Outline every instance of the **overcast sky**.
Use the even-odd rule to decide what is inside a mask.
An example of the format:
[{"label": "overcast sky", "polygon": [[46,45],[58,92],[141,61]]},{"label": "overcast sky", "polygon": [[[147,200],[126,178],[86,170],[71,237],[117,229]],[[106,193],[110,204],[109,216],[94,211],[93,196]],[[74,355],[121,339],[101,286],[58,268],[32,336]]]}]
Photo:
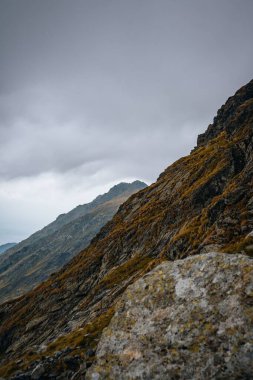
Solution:
[{"label": "overcast sky", "polygon": [[171,163],[180,157],[189,153],[196,143],[197,135],[204,131],[226,99],[253,77],[253,0],[33,0],[0,0],[0,150],[1,154],[0,175],[0,244],[12,241],[19,241],[54,219],[58,214],[91,200],[118,182],[139,179],[151,183]]}]

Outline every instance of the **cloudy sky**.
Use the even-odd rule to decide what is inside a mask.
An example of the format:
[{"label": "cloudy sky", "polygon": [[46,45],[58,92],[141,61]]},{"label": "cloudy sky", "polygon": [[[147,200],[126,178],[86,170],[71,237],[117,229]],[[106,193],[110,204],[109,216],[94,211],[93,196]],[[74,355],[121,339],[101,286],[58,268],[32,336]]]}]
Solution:
[{"label": "cloudy sky", "polygon": [[214,117],[218,107],[241,86],[253,78],[253,25],[252,20],[253,0],[0,0],[0,172],[0,244],[12,241],[19,241],[51,221],[59,214],[88,201],[120,181],[143,180],[149,183],[153,182],[164,168],[181,156],[187,154],[195,144],[198,133],[203,132]]}]

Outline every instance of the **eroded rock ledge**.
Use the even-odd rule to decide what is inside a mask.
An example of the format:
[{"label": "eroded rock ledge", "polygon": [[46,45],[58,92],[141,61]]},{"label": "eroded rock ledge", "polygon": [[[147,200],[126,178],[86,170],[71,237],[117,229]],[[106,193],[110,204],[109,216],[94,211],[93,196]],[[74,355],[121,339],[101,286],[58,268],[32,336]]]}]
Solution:
[{"label": "eroded rock ledge", "polygon": [[239,254],[210,253],[172,262],[165,262],[127,288],[122,298],[117,305],[116,312],[109,325],[104,331],[97,350],[95,363],[89,370],[86,378],[90,380],[111,379],[219,379],[252,379],[253,369],[253,259]]}]

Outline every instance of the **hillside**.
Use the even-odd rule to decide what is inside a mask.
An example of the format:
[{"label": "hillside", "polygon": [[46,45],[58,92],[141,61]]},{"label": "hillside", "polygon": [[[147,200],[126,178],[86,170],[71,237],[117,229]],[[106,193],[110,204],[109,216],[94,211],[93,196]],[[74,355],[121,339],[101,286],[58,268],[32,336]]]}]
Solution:
[{"label": "hillside", "polygon": [[43,361],[45,357],[50,357],[49,363],[53,363],[51,369],[55,376],[68,368],[73,374],[84,360],[90,367],[93,357],[93,350],[96,346],[103,328],[108,324],[114,312],[114,304],[127,286],[162,261],[181,259],[191,255],[208,252],[214,249],[230,253],[238,251],[252,253],[252,237],[247,237],[253,228],[253,80],[239,90],[221,108],[205,133],[199,137],[197,146],[190,155],[182,158],[166,169],[159,177],[157,182],[133,195],[121,206],[113,219],[104,226],[88,247],[77,255],[61,270],[35,289],[16,300],[1,305],[0,312],[2,323],[0,329],[0,341],[2,364],[0,375],[8,376],[16,369],[24,370]]},{"label": "hillside", "polygon": [[15,246],[17,243],[7,243],[0,246],[0,254],[4,253],[5,252],[9,249]]},{"label": "hillside", "polygon": [[0,302],[20,295],[29,290],[39,283],[48,278],[50,274],[58,270],[72,258],[76,254],[86,247],[92,239],[106,222],[111,219],[116,212],[119,206],[132,194],[147,186],[143,182],[137,181],[131,183],[121,183],[111,188],[107,193],[100,195],[90,203],[78,206],[69,212],[61,215],[53,222],[17,245],[0,257]]}]

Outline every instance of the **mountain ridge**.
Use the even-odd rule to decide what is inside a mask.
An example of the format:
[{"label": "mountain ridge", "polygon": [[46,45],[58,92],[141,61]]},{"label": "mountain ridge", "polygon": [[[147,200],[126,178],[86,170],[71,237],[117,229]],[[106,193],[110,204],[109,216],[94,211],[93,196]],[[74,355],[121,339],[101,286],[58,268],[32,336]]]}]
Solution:
[{"label": "mountain ridge", "polygon": [[47,278],[52,273],[58,270],[72,258],[77,253],[84,249],[99,230],[114,215],[121,203],[125,201],[130,195],[146,186],[142,181],[135,181],[131,183],[121,183],[112,187],[107,193],[97,197],[90,203],[78,206],[69,212],[55,219],[56,220],[7,251],[0,257],[0,299],[3,301],[13,297],[19,296]]},{"label": "mountain ridge", "polygon": [[0,245],[0,254],[4,253],[5,252],[9,249],[13,247],[19,243],[6,243],[2,245]]},{"label": "mountain ridge", "polygon": [[[73,258],[67,265],[45,282],[19,299],[0,306],[0,311],[3,322],[0,328],[0,341],[3,369],[0,374],[11,372],[19,359],[19,368],[28,368],[31,362],[38,360],[44,355],[52,356],[69,346],[72,356],[79,355],[82,361],[91,361],[87,352],[95,348],[102,330],[109,322],[114,312],[114,304],[128,285],[148,272],[162,261],[180,259],[215,249],[224,252],[241,252],[251,254],[253,221],[253,99],[253,80],[236,92],[236,98],[230,97],[214,120],[213,127],[208,127],[206,137],[200,137],[197,148],[189,155],[178,160],[163,172],[155,183],[133,195],[121,206],[111,221],[104,226],[86,249]],[[60,368],[64,367],[64,353],[60,360],[55,360]],[[219,124],[217,133],[209,132]]]}]

